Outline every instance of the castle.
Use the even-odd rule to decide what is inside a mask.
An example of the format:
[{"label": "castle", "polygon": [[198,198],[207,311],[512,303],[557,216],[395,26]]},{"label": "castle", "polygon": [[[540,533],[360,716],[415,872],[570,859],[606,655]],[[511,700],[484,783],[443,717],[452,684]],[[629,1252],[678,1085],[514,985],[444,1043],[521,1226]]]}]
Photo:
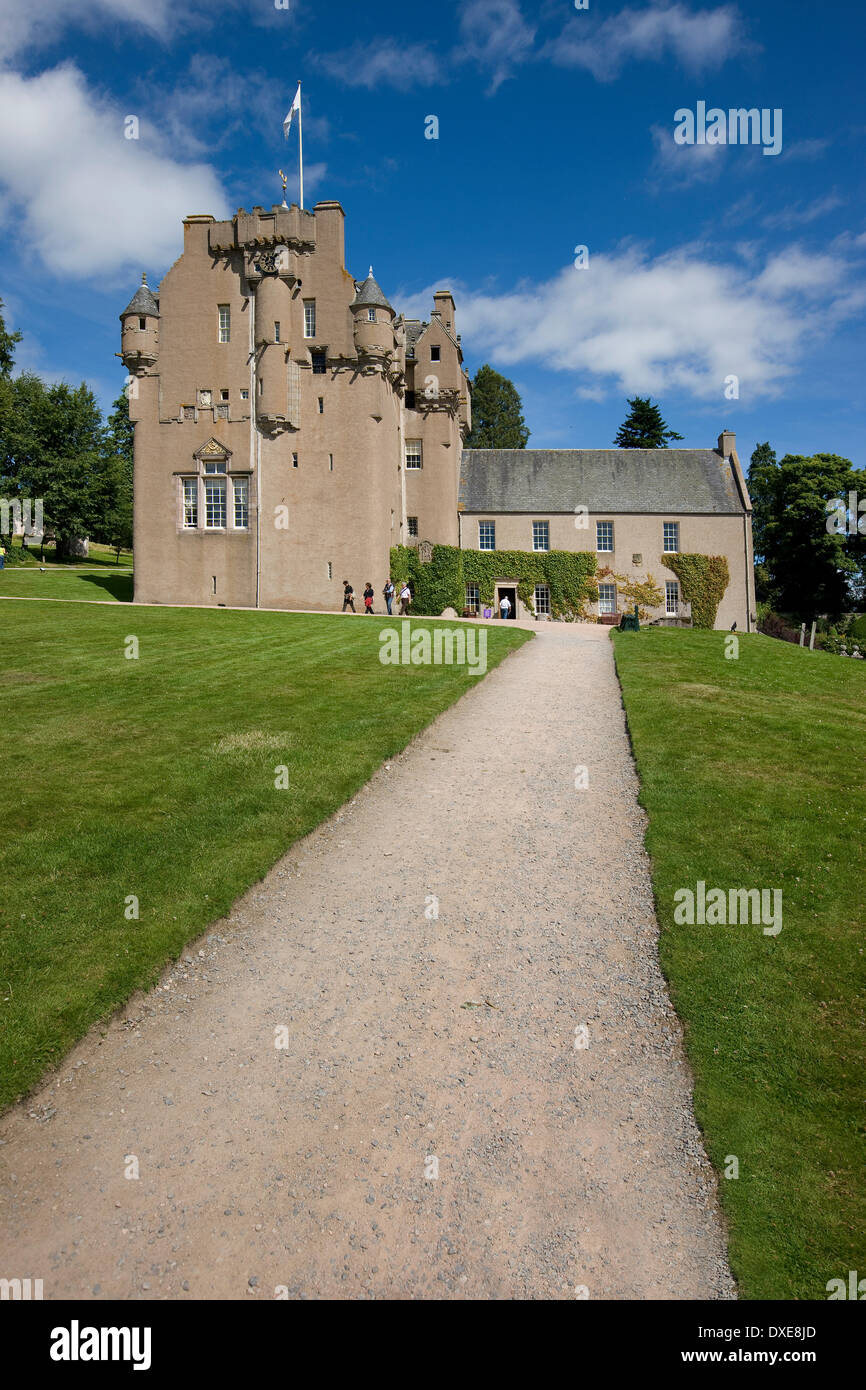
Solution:
[{"label": "castle", "polygon": [[[471,396],[451,292],[435,292],[429,322],[398,316],[372,274],[356,282],[344,266],[344,211],[338,202],[322,201],[310,211],[287,205],[241,210],[228,222],[197,214],[184,220],[184,250],[154,294],[144,280],[122,315],[121,357],[130,375],[130,417],[135,423],[135,597],[138,602],[332,610],[339,607],[345,578],[359,591],[369,579],[379,595],[388,573],[390,547],[430,543],[501,551],[596,550],[599,566],[640,578],[650,571],[664,590],[661,620],[688,616],[675,574],[663,568],[664,552],[684,551],[727,556],[731,580],[717,614],[717,626],[754,627],[750,502],[731,433],[721,434],[717,450],[465,450],[471,426]],[[550,607],[541,584],[527,613],[516,595],[520,575],[502,573],[495,597],[507,592],[518,615],[545,617]],[[620,605],[615,583],[601,583],[598,612],[614,614]]]}]

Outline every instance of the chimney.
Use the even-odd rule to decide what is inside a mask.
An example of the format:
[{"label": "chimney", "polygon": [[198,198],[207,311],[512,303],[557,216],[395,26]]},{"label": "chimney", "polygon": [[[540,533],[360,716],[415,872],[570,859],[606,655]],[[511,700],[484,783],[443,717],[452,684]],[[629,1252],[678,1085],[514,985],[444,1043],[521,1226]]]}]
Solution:
[{"label": "chimney", "polygon": [[728,457],[732,454],[736,452],[736,437],[735,433],[727,430],[723,430],[718,439],[717,452],[724,458]]}]

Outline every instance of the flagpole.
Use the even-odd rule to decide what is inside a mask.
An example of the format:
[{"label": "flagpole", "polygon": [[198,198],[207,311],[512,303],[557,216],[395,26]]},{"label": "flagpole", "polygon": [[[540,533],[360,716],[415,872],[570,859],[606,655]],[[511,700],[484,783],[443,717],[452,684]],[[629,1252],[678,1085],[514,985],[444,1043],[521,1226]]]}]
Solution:
[{"label": "flagpole", "polygon": [[303,163],[302,138],[302,113],[301,84],[299,80],[298,87],[298,106],[299,156],[299,173],[300,193],[299,206],[302,211],[304,207]]}]

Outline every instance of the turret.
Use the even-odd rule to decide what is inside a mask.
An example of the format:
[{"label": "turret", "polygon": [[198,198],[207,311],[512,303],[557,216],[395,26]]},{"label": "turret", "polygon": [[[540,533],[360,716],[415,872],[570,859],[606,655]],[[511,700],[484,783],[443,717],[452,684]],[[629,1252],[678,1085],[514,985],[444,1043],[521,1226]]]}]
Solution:
[{"label": "turret", "polygon": [[120,355],[129,373],[137,373],[152,367],[158,359],[158,337],[159,313],[158,302],[147,284],[146,274],[142,273],[141,285],[120,317],[122,327],[121,350]]},{"label": "turret", "polygon": [[393,326],[395,312],[374,278],[371,265],[367,278],[362,284],[356,283],[356,296],[351,306],[355,346],[361,359],[384,361],[385,356],[395,352],[395,340]]},{"label": "turret", "polygon": [[291,321],[295,310],[290,287],[279,273],[264,273],[255,291],[256,413],[260,424],[267,429],[280,430],[297,423],[290,416],[288,374],[287,368]]}]

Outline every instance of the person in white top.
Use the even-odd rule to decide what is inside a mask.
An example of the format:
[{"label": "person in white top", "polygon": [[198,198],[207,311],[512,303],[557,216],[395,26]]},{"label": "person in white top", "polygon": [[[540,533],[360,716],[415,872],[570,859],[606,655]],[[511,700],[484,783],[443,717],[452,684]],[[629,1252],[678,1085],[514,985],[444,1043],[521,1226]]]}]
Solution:
[{"label": "person in white top", "polygon": [[511,605],[510,600],[506,594],[503,594],[500,600],[500,615],[502,619],[508,619],[510,615]]},{"label": "person in white top", "polygon": [[401,616],[408,615],[410,602],[412,597],[408,584],[404,583],[401,588],[399,598],[400,596],[401,607],[400,612]]}]

